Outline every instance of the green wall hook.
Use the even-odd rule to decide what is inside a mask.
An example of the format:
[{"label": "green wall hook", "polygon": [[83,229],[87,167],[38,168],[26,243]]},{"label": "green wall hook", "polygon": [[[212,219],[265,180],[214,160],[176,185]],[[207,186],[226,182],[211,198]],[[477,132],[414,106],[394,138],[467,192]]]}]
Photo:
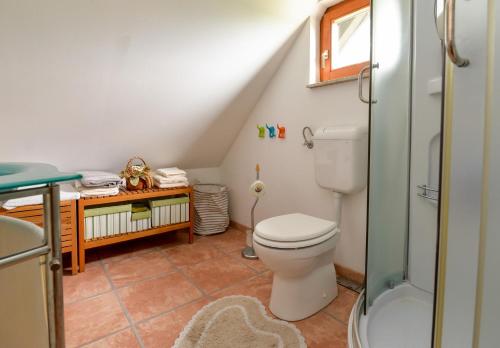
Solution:
[{"label": "green wall hook", "polygon": [[260,138],[265,138],[265,128],[266,130],[265,126],[261,126],[257,125],[258,133],[259,131],[258,136]]}]

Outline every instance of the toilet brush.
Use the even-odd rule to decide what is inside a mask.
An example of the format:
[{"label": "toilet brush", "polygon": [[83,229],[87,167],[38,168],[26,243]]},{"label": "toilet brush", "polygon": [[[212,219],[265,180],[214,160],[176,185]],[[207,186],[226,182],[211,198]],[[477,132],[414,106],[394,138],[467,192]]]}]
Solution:
[{"label": "toilet brush", "polygon": [[256,181],[252,183],[250,187],[250,191],[256,198],[251,210],[251,229],[247,230],[246,235],[246,242],[247,246],[242,250],[242,257],[249,259],[257,259],[258,257],[255,252],[253,246],[253,233],[255,229],[254,211],[259,199],[264,193],[265,186],[263,182],[259,180],[260,178],[260,167],[257,163],[256,168]]}]

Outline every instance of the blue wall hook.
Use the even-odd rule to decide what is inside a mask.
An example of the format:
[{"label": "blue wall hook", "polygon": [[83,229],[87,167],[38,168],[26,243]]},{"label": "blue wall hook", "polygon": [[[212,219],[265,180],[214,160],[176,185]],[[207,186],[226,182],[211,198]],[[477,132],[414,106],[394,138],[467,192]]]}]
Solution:
[{"label": "blue wall hook", "polygon": [[273,138],[276,137],[276,131],[275,126],[271,125],[272,126],[268,126],[266,123],[266,127],[268,130],[269,134],[269,138]]}]

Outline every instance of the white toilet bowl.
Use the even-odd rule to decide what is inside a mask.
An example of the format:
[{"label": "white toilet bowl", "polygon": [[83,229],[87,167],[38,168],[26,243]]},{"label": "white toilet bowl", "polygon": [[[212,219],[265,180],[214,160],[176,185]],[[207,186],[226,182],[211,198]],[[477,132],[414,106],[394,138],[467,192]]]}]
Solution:
[{"label": "white toilet bowl", "polygon": [[337,295],[336,273],[333,264],[334,249],[340,234],[335,222],[325,220],[301,214],[289,214],[268,219],[257,224],[254,234],[254,248],[256,253],[265,265],[274,273],[270,307],[273,314],[282,319],[290,321],[300,320],[310,316],[328,305]]}]

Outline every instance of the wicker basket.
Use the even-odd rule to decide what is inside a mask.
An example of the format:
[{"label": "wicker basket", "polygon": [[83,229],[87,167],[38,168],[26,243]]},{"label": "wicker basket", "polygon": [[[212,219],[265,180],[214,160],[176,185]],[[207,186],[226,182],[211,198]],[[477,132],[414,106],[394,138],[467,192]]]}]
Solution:
[{"label": "wicker basket", "polygon": [[127,190],[138,190],[147,189],[153,187],[153,181],[150,172],[150,168],[142,158],[137,156],[132,158],[128,161],[125,169],[121,172],[121,176],[126,179],[126,184]]},{"label": "wicker basket", "polygon": [[225,232],[229,224],[229,193],[227,187],[221,185],[211,184],[198,184],[194,186],[194,205],[195,209],[194,232],[199,235],[207,235]]}]

